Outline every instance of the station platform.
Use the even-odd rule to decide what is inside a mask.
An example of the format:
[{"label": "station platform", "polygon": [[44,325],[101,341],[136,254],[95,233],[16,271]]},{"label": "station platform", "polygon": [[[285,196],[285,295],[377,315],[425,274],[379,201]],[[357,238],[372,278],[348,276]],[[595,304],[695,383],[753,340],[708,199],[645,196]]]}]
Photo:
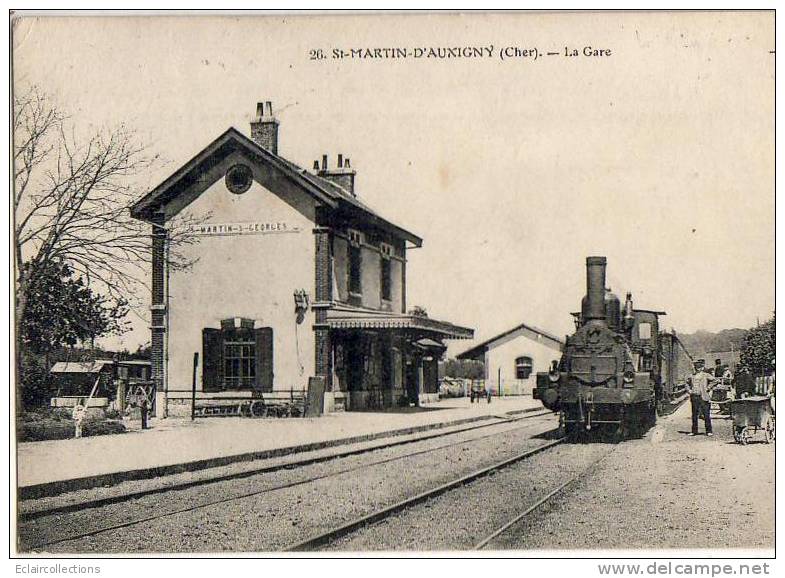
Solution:
[{"label": "station platform", "polygon": [[182,418],[152,419],[150,429],[140,430],[138,421],[127,423],[129,431],[123,434],[98,436],[75,439],[19,443],[17,447],[17,485],[21,499],[101,485],[110,485],[121,481],[209,468],[234,462],[278,456],[451,426],[542,409],[541,403],[528,396],[493,398],[492,402],[470,403],[469,398],[450,398],[422,406],[371,412],[337,412],[314,418],[274,418],[262,419],[231,417],[198,418],[194,421]]}]

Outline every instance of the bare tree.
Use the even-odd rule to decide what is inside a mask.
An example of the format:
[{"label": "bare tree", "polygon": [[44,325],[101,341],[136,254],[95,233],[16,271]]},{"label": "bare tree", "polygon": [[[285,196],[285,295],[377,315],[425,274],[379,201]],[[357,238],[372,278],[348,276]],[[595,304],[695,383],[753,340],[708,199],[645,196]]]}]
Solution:
[{"label": "bare tree", "polygon": [[[13,119],[14,223],[13,236],[16,279],[16,336],[28,299],[27,291],[35,274],[51,262],[65,262],[90,285],[113,298],[129,300],[139,286],[144,286],[151,257],[150,225],[131,218],[130,207],[142,193],[137,184],[141,175],[158,161],[157,156],[151,156],[137,140],[133,132],[122,126],[109,130],[99,130],[81,142],[72,126],[67,126],[67,117],[35,86],[14,99]],[[176,247],[195,241],[188,233],[191,224],[187,216],[168,228],[170,266],[184,267],[189,264]]]}]

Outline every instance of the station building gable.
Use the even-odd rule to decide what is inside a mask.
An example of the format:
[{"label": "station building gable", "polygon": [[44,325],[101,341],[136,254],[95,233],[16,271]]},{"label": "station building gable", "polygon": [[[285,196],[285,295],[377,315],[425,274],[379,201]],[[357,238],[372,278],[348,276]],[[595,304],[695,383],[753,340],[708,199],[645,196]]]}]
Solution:
[{"label": "station building gable", "polygon": [[[197,399],[207,401],[304,389],[310,377],[320,377],[326,385],[325,402],[330,409],[338,398],[343,406],[392,405],[405,394],[416,400],[420,392],[436,390],[436,384],[425,383],[443,350],[440,338],[468,338],[472,330],[406,313],[406,251],[408,246],[421,246],[422,239],[383,218],[357,197],[351,161],[338,154],[337,165],[329,168],[326,154],[310,172],[277,155],[278,124],[269,103],[259,104],[250,139],[231,127],[131,208],[133,216],[152,224],[153,251],[152,292],[152,373],[159,395],[158,406],[179,414],[189,410],[194,354],[200,359],[196,374]],[[185,270],[168,269],[168,238],[177,226],[181,235],[184,222],[188,243],[177,248],[192,265]]]}]

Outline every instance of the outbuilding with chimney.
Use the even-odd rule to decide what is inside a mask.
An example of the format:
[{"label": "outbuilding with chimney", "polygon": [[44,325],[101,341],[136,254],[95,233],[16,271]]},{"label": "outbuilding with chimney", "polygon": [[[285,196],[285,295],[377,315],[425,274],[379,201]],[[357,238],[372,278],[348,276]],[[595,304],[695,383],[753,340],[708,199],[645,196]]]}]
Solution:
[{"label": "outbuilding with chimney", "polygon": [[[324,410],[383,408],[405,403],[418,403],[438,399],[438,361],[445,350],[444,339],[472,339],[473,330],[428,317],[422,309],[407,311],[407,249],[422,246],[422,238],[386,219],[363,202],[356,189],[356,173],[350,159],[339,154],[332,167],[326,154],[308,171],[278,155],[279,124],[269,102],[259,104],[249,137],[231,127],[132,207],[132,216],[150,223],[153,247],[151,313],[152,378],[155,384],[158,415],[190,415],[192,382],[195,378],[197,404],[205,400],[256,398],[307,388],[309,381],[324,386]],[[174,222],[190,222],[186,234],[191,242],[177,248],[192,265],[185,269],[170,268],[169,249]],[[194,374],[194,354],[201,359]]]}]

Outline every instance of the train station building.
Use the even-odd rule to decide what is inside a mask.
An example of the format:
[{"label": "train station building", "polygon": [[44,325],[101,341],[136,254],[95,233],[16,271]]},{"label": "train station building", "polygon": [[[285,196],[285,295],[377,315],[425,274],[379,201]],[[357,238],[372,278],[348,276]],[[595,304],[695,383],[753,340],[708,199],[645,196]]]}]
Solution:
[{"label": "train station building", "polygon": [[[151,224],[153,245],[151,325],[152,369],[158,415],[186,415],[190,414],[192,381],[196,380],[197,401],[253,397],[307,388],[310,377],[323,378],[325,411],[390,407],[407,401],[424,402],[438,397],[438,361],[445,351],[445,339],[472,339],[473,330],[428,317],[423,310],[407,310],[407,249],[422,246],[422,238],[384,218],[364,202],[356,187],[356,172],[349,159],[339,155],[332,163],[326,154],[308,171],[278,155],[279,124],[269,103],[260,103],[248,137],[231,127],[132,207],[132,215]],[[187,222],[187,243],[178,245],[181,257],[192,264],[186,269],[169,267],[170,244],[176,222]],[[199,363],[194,374],[194,354],[199,353]]]},{"label": "train station building", "polygon": [[481,361],[484,363],[484,378],[494,392],[500,395],[531,395],[536,383],[536,373],[547,371],[552,361],[560,359],[564,344],[563,340],[545,331],[531,325],[522,323],[491,338],[459,354],[458,359]]}]

